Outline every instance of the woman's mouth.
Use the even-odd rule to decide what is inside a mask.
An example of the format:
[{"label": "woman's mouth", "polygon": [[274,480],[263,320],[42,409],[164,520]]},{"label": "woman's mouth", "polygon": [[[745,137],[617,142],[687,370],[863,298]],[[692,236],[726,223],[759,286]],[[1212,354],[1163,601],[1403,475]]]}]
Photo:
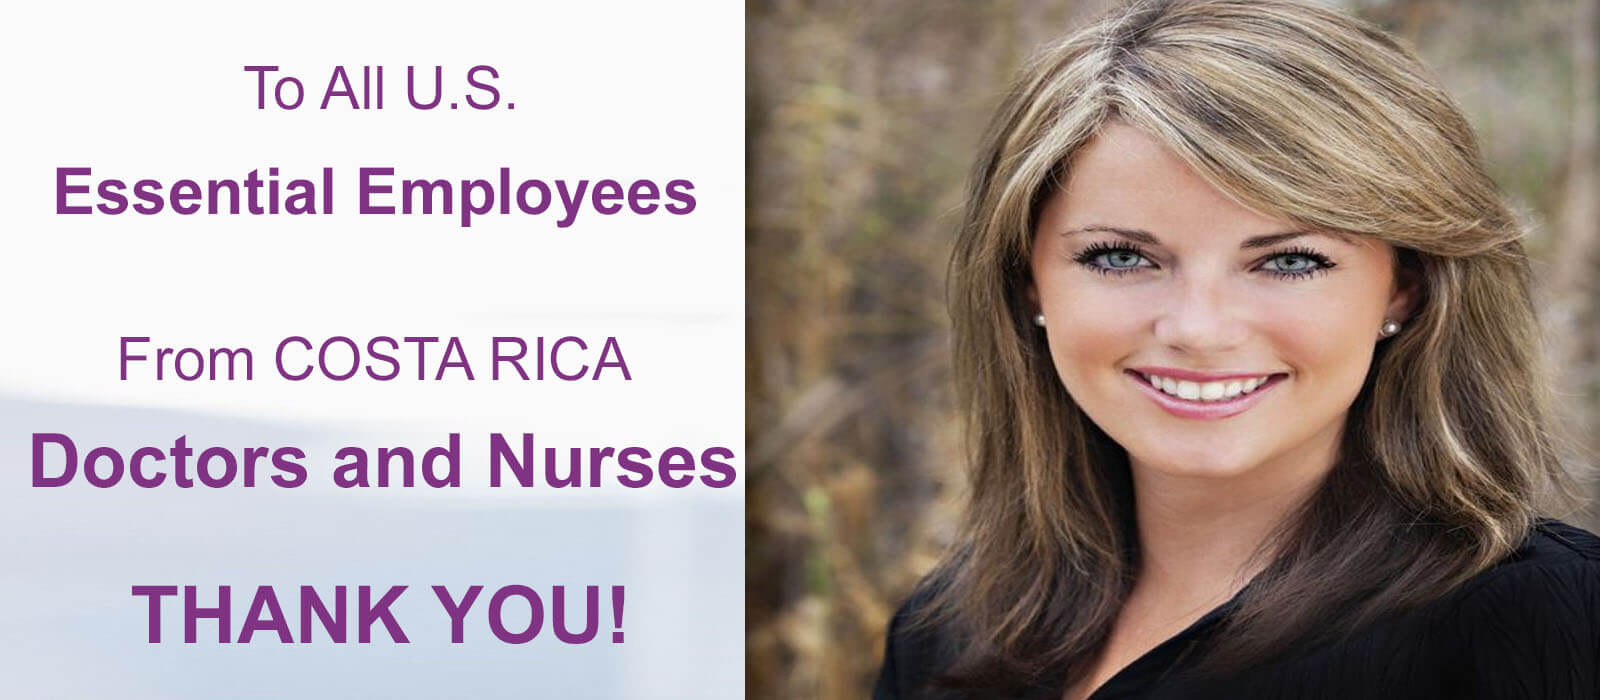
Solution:
[{"label": "woman's mouth", "polygon": [[1125,370],[1124,374],[1130,378],[1146,396],[1173,415],[1189,419],[1213,420],[1231,417],[1251,408],[1278,384],[1287,379],[1288,374],[1278,373],[1254,378],[1238,379],[1216,382],[1199,382],[1174,379]]}]

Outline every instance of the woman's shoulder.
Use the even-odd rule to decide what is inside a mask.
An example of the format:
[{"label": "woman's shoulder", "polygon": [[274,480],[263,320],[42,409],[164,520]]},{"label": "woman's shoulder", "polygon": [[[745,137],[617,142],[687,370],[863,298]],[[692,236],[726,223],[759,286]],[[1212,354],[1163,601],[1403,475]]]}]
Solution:
[{"label": "woman's shoulder", "polygon": [[1481,573],[1460,587],[1455,596],[1454,606],[1458,609],[1477,607],[1520,608],[1582,602],[1571,597],[1584,593],[1600,595],[1600,536],[1559,520],[1543,519],[1537,521],[1517,550],[1497,564]]},{"label": "woman's shoulder", "polygon": [[873,694],[874,699],[924,697],[939,670],[949,666],[958,652],[959,644],[955,639],[948,622],[943,622],[931,614],[935,598],[943,587],[936,575],[931,574],[922,580],[897,608],[888,625],[883,660]]},{"label": "woman's shoulder", "polygon": [[1579,562],[1600,562],[1600,535],[1554,519],[1539,519],[1524,544],[1502,565],[1506,567],[1527,566],[1545,566],[1553,564],[1567,564]]},{"label": "woman's shoulder", "polygon": [[1465,658],[1461,660],[1474,676],[1469,685],[1494,697],[1591,697],[1600,691],[1600,536],[1558,520],[1540,520],[1514,554],[1464,585],[1453,603],[1450,619]]},{"label": "woman's shoulder", "polygon": [[1499,563],[1480,574],[1462,587],[1460,597],[1464,601],[1482,597],[1486,589],[1503,593],[1545,585],[1573,584],[1578,585],[1600,583],[1600,535],[1558,520],[1541,518],[1535,524],[1519,548]]}]

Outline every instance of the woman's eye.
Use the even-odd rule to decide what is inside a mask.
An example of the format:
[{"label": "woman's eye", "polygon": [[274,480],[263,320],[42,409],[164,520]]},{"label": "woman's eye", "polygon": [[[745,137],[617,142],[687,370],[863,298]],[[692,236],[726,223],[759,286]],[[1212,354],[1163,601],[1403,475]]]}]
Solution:
[{"label": "woman's eye", "polygon": [[1135,253],[1127,252],[1113,252],[1101,254],[1097,257],[1105,261],[1105,265],[1112,268],[1123,269],[1137,267],[1142,257]]},{"label": "woman's eye", "polygon": [[1296,279],[1309,277],[1323,272],[1332,267],[1332,262],[1317,254],[1296,252],[1278,254],[1268,259],[1262,268],[1278,277]]},{"label": "woman's eye", "polygon": [[1309,257],[1297,254],[1290,254],[1275,257],[1268,261],[1269,263],[1283,261],[1274,269],[1284,272],[1299,272],[1311,269],[1316,264]]},{"label": "woman's eye", "polygon": [[1091,270],[1101,274],[1112,275],[1126,274],[1143,267],[1153,267],[1140,250],[1131,247],[1094,245],[1074,257],[1076,261]]}]

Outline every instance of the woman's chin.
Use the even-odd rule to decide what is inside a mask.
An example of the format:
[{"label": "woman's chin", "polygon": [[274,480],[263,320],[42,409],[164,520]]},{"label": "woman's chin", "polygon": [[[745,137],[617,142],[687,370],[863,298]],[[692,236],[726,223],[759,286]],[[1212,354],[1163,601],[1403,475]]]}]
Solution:
[{"label": "woman's chin", "polygon": [[1242,455],[1190,454],[1168,455],[1153,456],[1149,459],[1132,459],[1136,475],[1140,472],[1148,472],[1169,477],[1209,479],[1225,479],[1239,476],[1248,472],[1260,462]]}]

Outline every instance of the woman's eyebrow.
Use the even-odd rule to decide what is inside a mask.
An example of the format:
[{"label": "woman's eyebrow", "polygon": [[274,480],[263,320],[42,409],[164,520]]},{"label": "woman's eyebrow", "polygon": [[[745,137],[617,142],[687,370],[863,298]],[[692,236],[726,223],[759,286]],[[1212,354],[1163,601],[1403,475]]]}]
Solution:
[{"label": "woman's eyebrow", "polygon": [[[1241,243],[1241,249],[1251,249],[1267,247],[1302,236],[1313,235],[1322,235],[1331,237],[1350,245],[1360,245],[1354,239],[1343,233],[1331,231],[1307,229],[1260,235],[1251,237]],[[1121,227],[1104,225],[1089,225],[1068,230],[1062,233],[1064,237],[1083,232],[1104,232],[1116,234],[1134,241],[1154,246],[1163,245],[1156,236],[1146,231]]]}]

